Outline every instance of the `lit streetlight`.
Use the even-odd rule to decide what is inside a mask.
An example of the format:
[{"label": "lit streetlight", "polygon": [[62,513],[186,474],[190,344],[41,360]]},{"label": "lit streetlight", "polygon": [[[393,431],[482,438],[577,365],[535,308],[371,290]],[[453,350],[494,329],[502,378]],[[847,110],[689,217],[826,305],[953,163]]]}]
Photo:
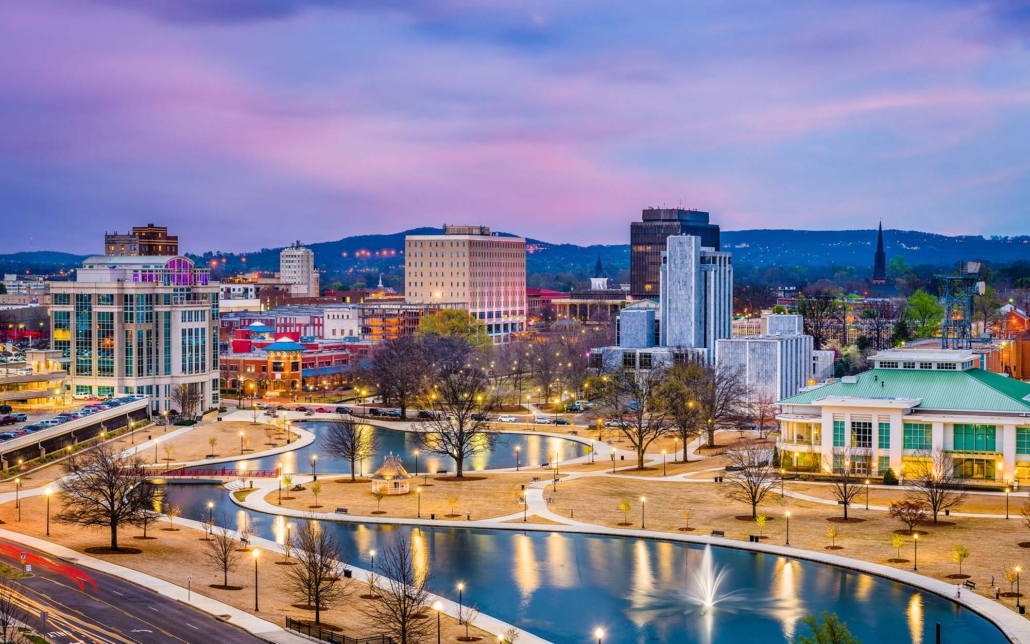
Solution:
[{"label": "lit streetlight", "polygon": [[421,501],[422,488],[417,486],[416,490],[417,496],[417,518],[421,517],[420,511]]},{"label": "lit streetlight", "polygon": [[255,612],[259,612],[258,595],[258,566],[259,550],[255,548],[253,551],[254,567],[255,591]]},{"label": "lit streetlight", "polygon": [[15,482],[16,484],[16,507],[18,511],[18,521],[22,520],[21,519],[20,494],[20,489],[21,483],[20,478],[16,478]]},{"label": "lit streetlight", "polygon": [[209,501],[207,505],[208,505],[209,513],[209,522],[213,524],[213,513],[214,503],[210,501]]},{"label": "lit streetlight", "polygon": [[791,514],[789,510],[785,513],[786,525],[786,538],[785,545],[789,547],[789,522]]},{"label": "lit streetlight", "polygon": [[317,481],[317,473],[316,469],[318,456],[316,454],[311,456],[312,473],[313,481]]},{"label": "lit streetlight", "polygon": [[441,613],[443,606],[441,602],[438,600],[432,604],[432,608],[436,611],[437,615],[437,632],[438,630],[437,644],[440,644],[441,640]]},{"label": "lit streetlight", "polygon": [[870,480],[866,478],[865,482],[866,492],[866,510],[869,510],[869,490]]},{"label": "lit streetlight", "polygon": [[918,533],[913,533],[914,551],[914,565],[913,570],[916,571],[918,570],[917,564],[918,562]]},{"label": "lit streetlight", "polygon": [[594,636],[596,637],[598,644],[602,644],[602,640],[605,634],[603,629],[598,627],[595,631]]},{"label": "lit streetlight", "polygon": [[244,432],[240,431],[239,435],[240,439],[240,450],[242,456],[244,453]]}]

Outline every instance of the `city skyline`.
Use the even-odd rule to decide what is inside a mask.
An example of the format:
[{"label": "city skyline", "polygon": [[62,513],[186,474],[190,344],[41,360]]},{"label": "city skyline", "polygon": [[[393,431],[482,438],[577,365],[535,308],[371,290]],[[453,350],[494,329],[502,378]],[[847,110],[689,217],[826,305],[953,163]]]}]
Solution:
[{"label": "city skyline", "polygon": [[740,12],[714,3],[640,11],[620,5],[498,3],[488,7],[456,2],[377,5],[306,1],[217,4],[194,1],[14,2],[0,8],[5,98],[0,103],[0,202],[9,250],[92,251],[96,227],[122,231],[142,221],[160,221],[182,235],[184,251],[243,251],[284,245],[296,237],[317,241],[446,223],[477,223],[554,242],[625,244],[629,225],[648,205],[705,209],[726,230],[764,228],[873,229],[881,217],[893,228],[952,234],[1025,234],[1027,115],[1026,13],[1005,5],[946,3],[877,4],[835,7],[803,3],[784,8],[753,3]]}]

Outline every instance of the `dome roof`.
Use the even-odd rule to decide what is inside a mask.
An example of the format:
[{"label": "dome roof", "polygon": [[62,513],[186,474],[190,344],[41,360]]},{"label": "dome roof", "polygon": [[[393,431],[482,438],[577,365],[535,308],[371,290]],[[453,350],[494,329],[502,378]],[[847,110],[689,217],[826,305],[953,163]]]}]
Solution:
[{"label": "dome roof", "polygon": [[294,341],[287,337],[283,337],[278,339],[273,343],[264,348],[265,351],[270,352],[302,352],[306,350],[305,346]]},{"label": "dome roof", "polygon": [[384,480],[411,479],[412,477],[404,468],[400,458],[391,454],[385,458],[383,465],[371,476],[372,480]]}]

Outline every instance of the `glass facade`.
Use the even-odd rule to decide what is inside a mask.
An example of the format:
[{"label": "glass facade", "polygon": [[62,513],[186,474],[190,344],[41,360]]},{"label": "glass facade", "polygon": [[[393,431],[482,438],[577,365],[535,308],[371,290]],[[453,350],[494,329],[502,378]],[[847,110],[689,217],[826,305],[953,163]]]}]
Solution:
[{"label": "glass facade", "polygon": [[65,311],[55,311],[53,315],[53,328],[52,333],[54,349],[62,351],[62,356],[69,359],[71,350],[71,312]]},{"label": "glass facade", "polygon": [[833,447],[843,447],[844,445],[845,424],[843,420],[833,420]]},{"label": "glass facade", "polygon": [[181,370],[182,374],[194,374],[206,372],[207,356],[207,328],[181,328],[182,343]]},{"label": "glass facade", "polygon": [[163,312],[163,327],[162,331],[163,347],[163,375],[171,375],[172,332],[171,313],[172,312]]},{"label": "glass facade", "polygon": [[1030,454],[1030,428],[1018,427],[1016,430],[1016,451],[1020,454]]},{"label": "glass facade", "polygon": [[883,475],[890,467],[890,456],[880,456],[878,459],[878,472]]},{"label": "glass facade", "polygon": [[851,439],[852,447],[872,448],[872,421],[852,421],[851,430],[852,428]]},{"label": "glass facade", "polygon": [[981,479],[994,480],[996,477],[995,461],[993,459],[981,458],[963,458],[957,457],[953,459],[955,476],[959,478],[974,479]]},{"label": "glass facade", "polygon": [[115,346],[114,313],[109,311],[98,311],[96,315],[97,321],[97,377],[115,377]]},{"label": "glass facade", "polygon": [[910,450],[930,450],[932,447],[932,426],[927,423],[904,423],[903,432],[903,449]]},{"label": "glass facade", "polygon": [[75,294],[75,351],[74,376],[93,376],[93,329],[92,298],[91,294]]},{"label": "glass facade", "polygon": [[996,429],[994,425],[966,424],[955,424],[954,429],[954,450],[972,452],[996,452]]},{"label": "glass facade", "polygon": [[879,449],[890,449],[890,422],[880,422],[878,428],[878,445]]}]

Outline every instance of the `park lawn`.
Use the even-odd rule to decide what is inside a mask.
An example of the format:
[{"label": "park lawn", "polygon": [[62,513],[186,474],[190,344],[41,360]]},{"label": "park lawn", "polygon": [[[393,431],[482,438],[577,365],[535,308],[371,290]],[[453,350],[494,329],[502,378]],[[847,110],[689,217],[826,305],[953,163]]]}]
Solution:
[{"label": "park lawn", "polygon": [[[377,503],[371,492],[371,484],[367,478],[360,478],[353,483],[348,476],[332,478],[323,476],[318,479],[323,489],[318,496],[319,511],[332,513],[338,508],[347,508],[349,515],[413,519],[417,517],[419,500],[416,488],[421,487],[421,516],[427,518],[434,513],[438,519],[452,513],[449,499],[456,498],[455,513],[463,520],[469,511],[473,520],[492,518],[520,512],[523,506],[517,502],[523,487],[540,474],[526,473],[485,475],[477,473],[468,474],[464,480],[456,480],[452,477],[428,477],[428,486],[423,483],[426,479],[421,476],[411,482],[410,494],[385,496],[377,506],[383,514],[376,515]],[[309,511],[315,503],[311,482],[304,482],[305,491],[287,493],[284,488],[282,507],[296,510]],[[265,500],[275,506],[278,502],[278,489],[265,496]]]},{"label": "park lawn", "polygon": [[[953,510],[960,512],[986,514],[1005,514],[1006,496],[977,493],[971,493]],[[903,500],[910,491],[897,487],[871,487],[869,491],[869,503],[873,506],[887,507],[892,501]],[[835,501],[832,485],[827,484],[798,483],[790,481],[788,476],[786,488],[811,496]],[[1019,518],[1020,508],[1027,498],[1025,493],[1011,495],[1009,502],[1010,516],[1014,519]],[[852,504],[865,506],[865,492],[864,488],[854,500]],[[873,485],[879,484],[879,480],[872,479]]]},{"label": "park lawn", "polygon": [[[243,432],[244,449],[247,456],[252,458],[255,453],[286,445],[286,433],[278,433],[280,429],[265,422],[266,417],[261,416],[257,424],[247,421],[208,422],[194,426],[192,430],[160,444],[157,449],[157,457],[163,463],[171,464],[196,461],[211,458],[212,448],[209,441],[212,437],[218,439],[213,452],[214,457],[224,457],[240,456],[240,433]],[[142,454],[147,461],[153,463],[155,449],[151,448],[146,454]],[[157,437],[163,429],[163,425],[153,428]],[[175,426],[170,426],[169,431],[173,430]],[[171,454],[167,451],[171,446]]]},{"label": "park lawn", "polygon": [[[261,549],[258,559],[259,577],[260,612],[254,612],[254,566],[252,552],[243,552],[237,570],[229,574],[229,584],[243,587],[235,591],[210,588],[210,584],[222,584],[222,573],[217,566],[209,562],[206,555],[208,544],[204,539],[204,531],[182,527],[177,531],[168,531],[169,523],[166,519],[148,528],[148,535],[157,538],[145,540],[133,538],[142,535],[141,529],[129,526],[119,531],[119,546],[139,548],[142,554],[90,555],[109,562],[146,573],[185,588],[187,574],[193,575],[192,592],[215,599],[279,625],[283,625],[286,615],[296,619],[313,619],[313,612],[290,606],[298,600],[289,593],[290,584],[285,573],[287,567],[274,563],[285,559],[282,552]],[[45,502],[38,497],[23,501],[23,522],[14,521],[11,514],[13,503],[3,506],[5,528],[55,542],[83,553],[88,546],[108,546],[108,530],[85,530],[79,527],[51,523],[51,537],[45,537]],[[349,594],[338,608],[322,613],[322,621],[342,627],[347,635],[354,637],[366,637],[378,632],[361,611],[366,601],[359,596],[368,590],[360,581],[351,581]],[[457,642],[466,630],[454,619],[444,617],[442,635],[444,642]],[[488,642],[497,638],[472,626],[470,633]],[[56,513],[60,504],[55,502],[51,510]]]}]

